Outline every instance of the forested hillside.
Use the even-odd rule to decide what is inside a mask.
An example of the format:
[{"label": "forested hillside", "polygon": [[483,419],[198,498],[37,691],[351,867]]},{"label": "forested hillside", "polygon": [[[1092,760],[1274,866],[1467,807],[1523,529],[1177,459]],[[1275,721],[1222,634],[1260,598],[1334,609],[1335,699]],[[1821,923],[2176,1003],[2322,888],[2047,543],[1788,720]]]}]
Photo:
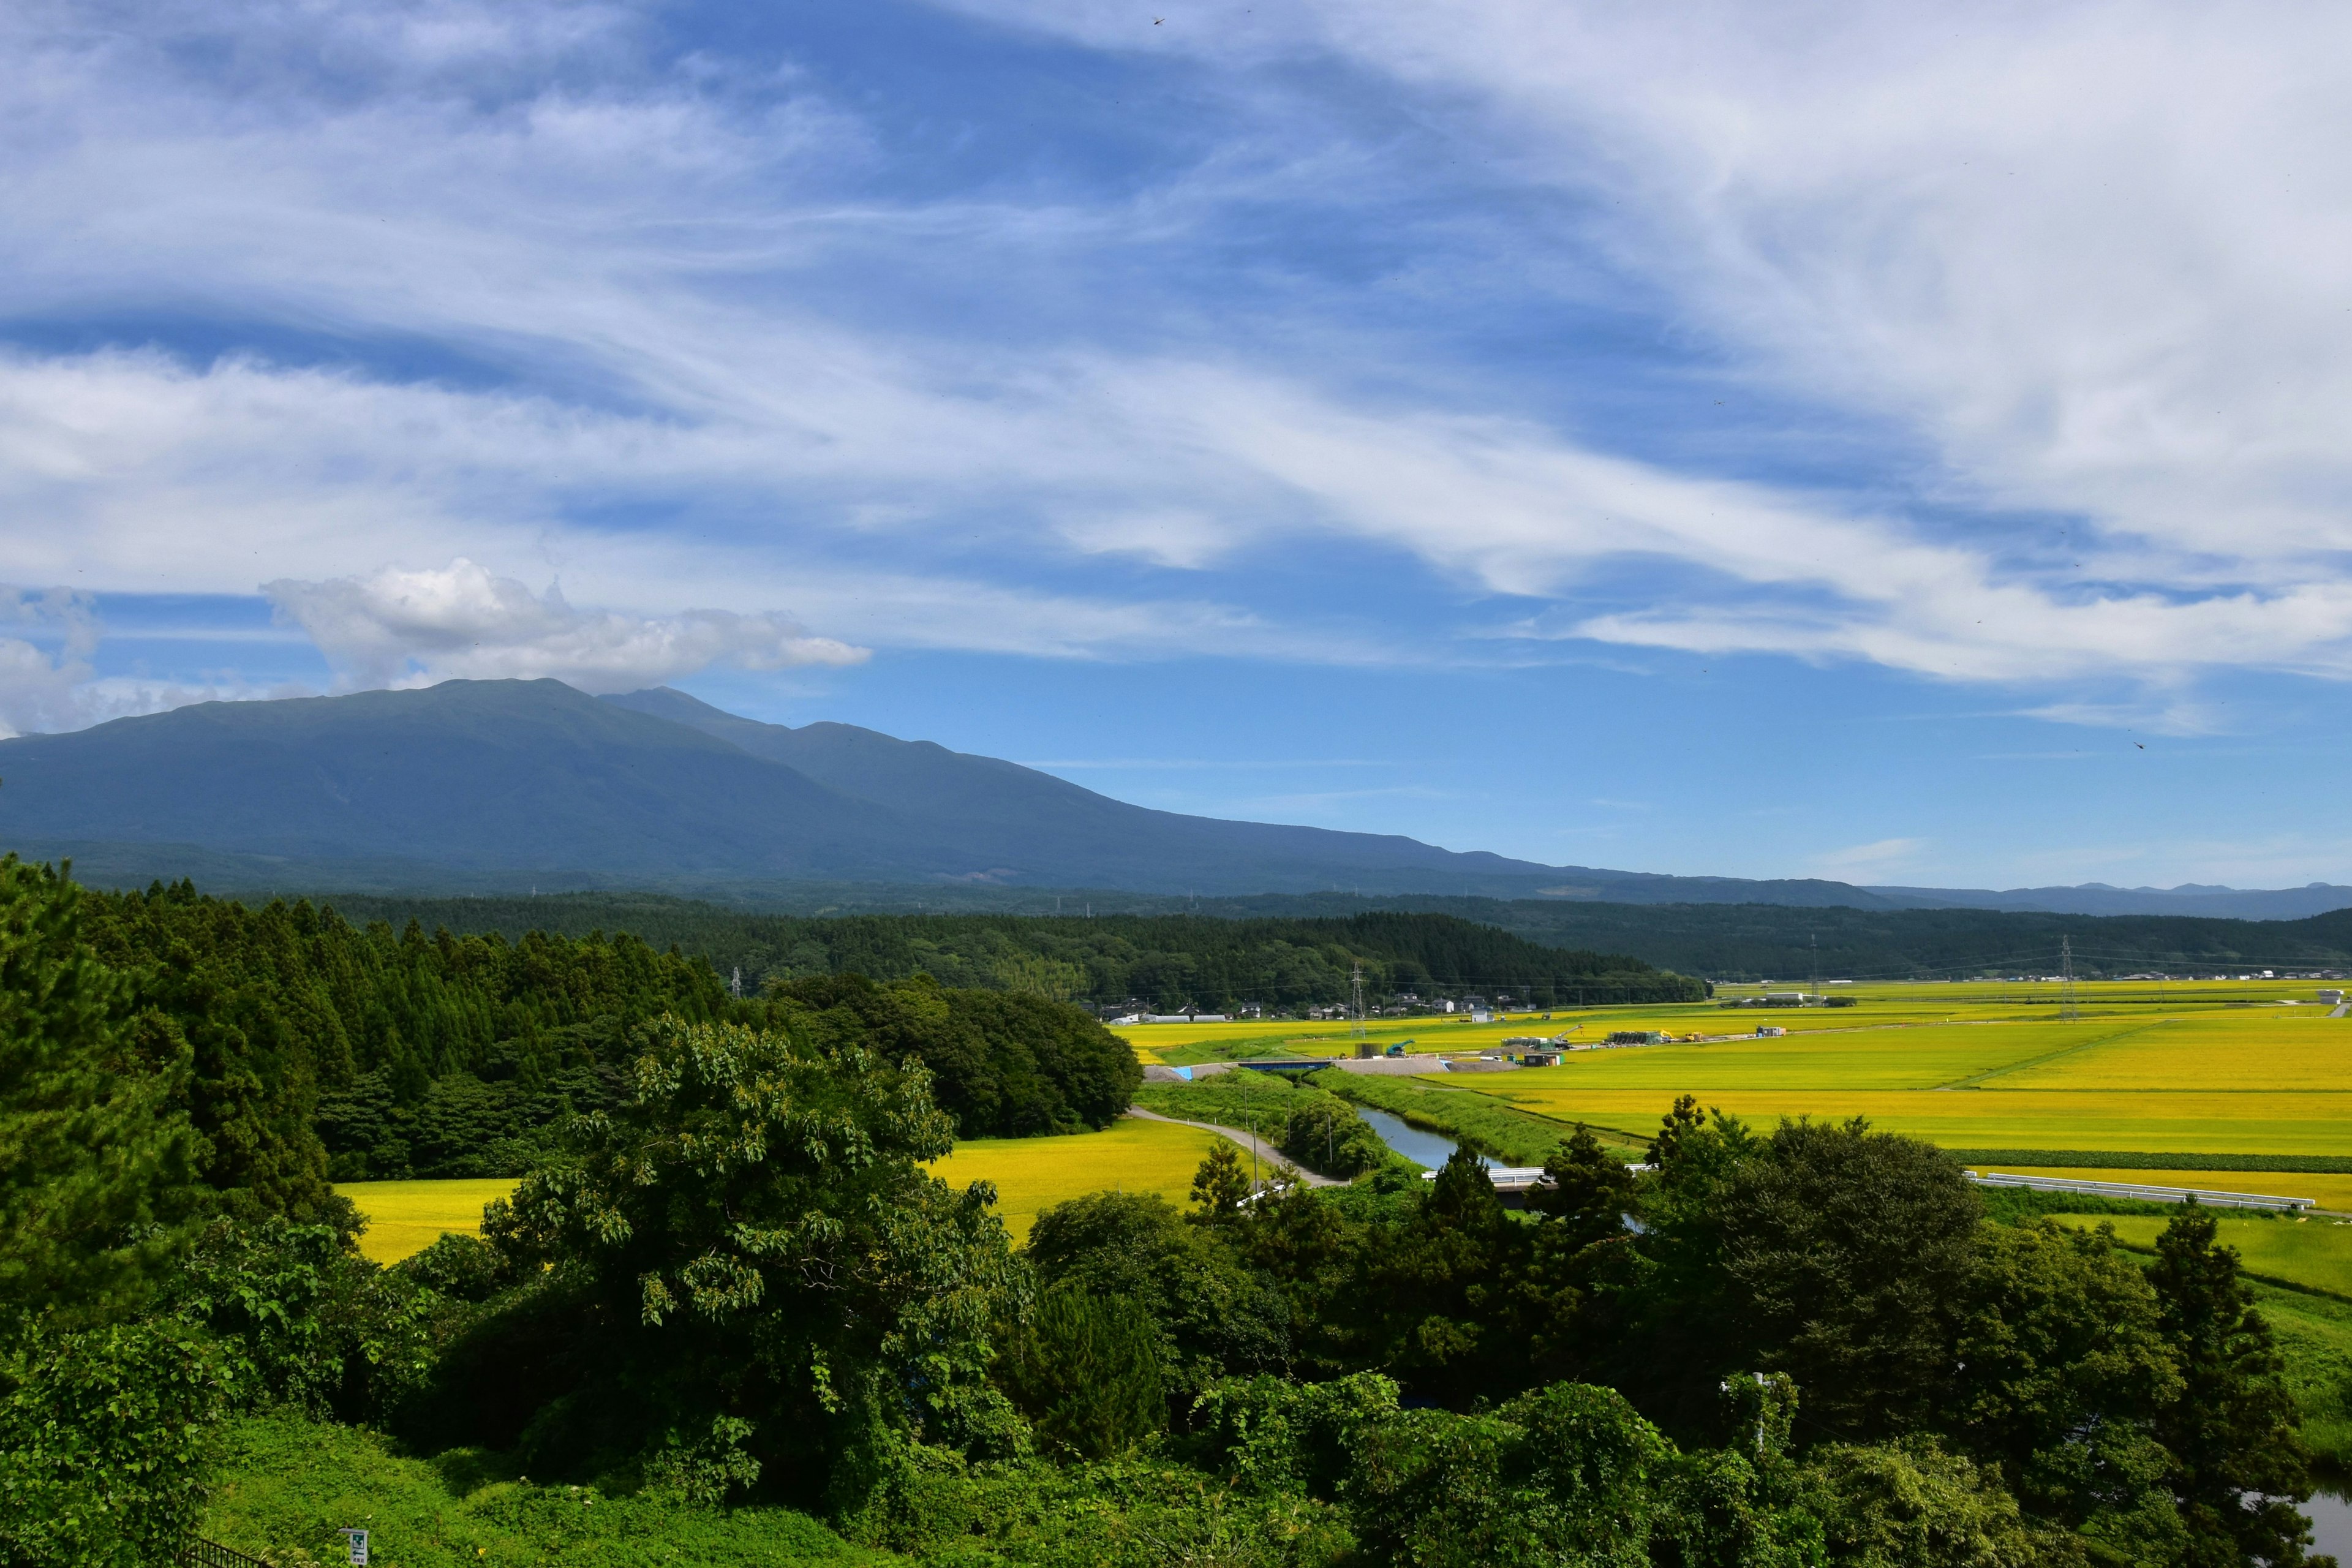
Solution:
[{"label": "forested hillside", "polygon": [[519,1174],[569,1114],[604,1108],[620,1093],[636,1028],[654,1016],[788,1026],[820,1039],[871,1038],[930,1067],[936,1097],[965,1136],[1014,1135],[1102,1125],[1123,1111],[1137,1075],[1131,1052],[1082,1011],[1049,998],[944,989],[918,968],[898,985],[836,978],[736,996],[706,962],[624,933],[467,935],[375,922],[362,927],[302,901],[254,907],[203,896],[185,884],[133,894],[87,893],[80,903],[87,939],[100,960],[134,984],[142,1048],[158,1058],[185,1047],[191,1068],[184,1094],[209,1185],[243,1194],[261,1211],[308,1216],[322,1212],[330,1179]]},{"label": "forested hillside", "polygon": [[890,981],[927,973],[945,984],[1016,991],[1116,1007],[1133,1000],[1160,1011],[1222,1011],[1247,1002],[1284,1010],[1349,1000],[1352,968],[1360,962],[1370,998],[1506,994],[1540,1006],[1703,998],[1704,985],[1622,952],[1545,946],[1496,927],[1442,914],[1377,910],[1316,918],[1185,915],[1025,916],[981,914],[802,916],[753,914],[653,895],[567,894],[529,899],[341,899],[357,918],[406,921],[463,932],[498,931],[516,940],[532,930],[574,933],[625,927],[650,942],[701,957],[750,993],[764,984],[848,972]]}]

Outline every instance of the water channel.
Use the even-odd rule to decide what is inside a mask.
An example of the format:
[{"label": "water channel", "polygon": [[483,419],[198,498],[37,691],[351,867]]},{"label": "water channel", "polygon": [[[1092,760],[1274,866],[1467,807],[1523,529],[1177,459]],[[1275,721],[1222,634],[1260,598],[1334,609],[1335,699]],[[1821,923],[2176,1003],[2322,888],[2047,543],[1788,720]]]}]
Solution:
[{"label": "water channel", "polygon": [[2313,1552],[2334,1555],[2341,1562],[2352,1561],[2352,1502],[2342,1496],[2319,1491],[2302,1506],[2302,1510],[2314,1526]]},{"label": "water channel", "polygon": [[[1450,1159],[1459,1145],[1442,1135],[1415,1128],[1391,1113],[1359,1106],[1356,1113],[1397,1153],[1432,1171],[1440,1168]],[[1490,1168],[1501,1166],[1501,1162],[1480,1154],[1480,1162]]]},{"label": "water channel", "polygon": [[[1433,1171],[1443,1165],[1455,1151],[1457,1143],[1441,1135],[1415,1128],[1391,1113],[1359,1107],[1356,1112],[1395,1152]],[[2315,1493],[2302,1508],[2314,1525],[2313,1551],[2335,1555],[2339,1561],[2352,1563],[2352,1500],[2325,1492]],[[1481,1162],[1492,1168],[1501,1163],[1482,1155]]]}]

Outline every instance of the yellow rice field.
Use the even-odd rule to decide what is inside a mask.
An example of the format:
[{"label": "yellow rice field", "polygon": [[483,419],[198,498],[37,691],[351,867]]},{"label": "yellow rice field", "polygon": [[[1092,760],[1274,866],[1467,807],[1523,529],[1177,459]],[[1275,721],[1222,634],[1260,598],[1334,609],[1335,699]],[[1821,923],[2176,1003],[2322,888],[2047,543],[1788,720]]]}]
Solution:
[{"label": "yellow rice field", "polygon": [[516,1184],[512,1179],[457,1179],[339,1184],[335,1190],[352,1200],[368,1223],[359,1243],[363,1256],[388,1265],[423,1250],[446,1232],[478,1234],[483,1206],[491,1200],[507,1196]]},{"label": "yellow rice field", "polygon": [[[1024,1241],[1037,1214],[1053,1205],[1097,1189],[1160,1193],[1181,1205],[1188,1199],[1192,1176],[1216,1135],[1166,1123],[1124,1119],[1103,1132],[1034,1139],[969,1141],[930,1167],[932,1173],[958,1188],[976,1180],[992,1181],[999,1189],[998,1209],[1016,1244]],[[446,1231],[478,1235],[483,1205],[513,1191],[512,1179],[405,1181],[343,1184],[335,1189],[352,1199],[369,1223],[360,1243],[364,1256],[386,1265],[420,1252]]]},{"label": "yellow rice field", "polygon": [[1848,1009],[1802,1009],[1811,1029],[1796,1031],[1796,1010],[1773,1010],[1767,1022],[1790,1021],[1788,1037],[1570,1054],[1561,1066],[1475,1078],[1431,1074],[1430,1081],[1491,1095],[1538,1115],[1637,1131],[1650,1127],[1679,1092],[1753,1121],[1867,1116],[1874,1124],[1955,1147],[2352,1155],[2352,1019],[2333,1019],[2318,1005],[2222,1006],[2189,998],[2162,1006],[2100,1007],[2099,988],[2084,986],[2084,1018],[2065,1023],[2036,1009],[1987,1016],[1985,1007],[1955,1008],[1951,1021],[1923,1021],[1912,998],[1898,994]]},{"label": "yellow rice field", "polygon": [[1188,1127],[1128,1117],[1103,1131],[1055,1137],[968,1141],[929,1168],[936,1176],[959,1188],[979,1179],[995,1183],[999,1195],[997,1210],[1017,1245],[1025,1241],[1038,1214],[1055,1204],[1097,1190],[1157,1193],[1181,1205],[1189,1196],[1193,1173],[1218,1137]]}]

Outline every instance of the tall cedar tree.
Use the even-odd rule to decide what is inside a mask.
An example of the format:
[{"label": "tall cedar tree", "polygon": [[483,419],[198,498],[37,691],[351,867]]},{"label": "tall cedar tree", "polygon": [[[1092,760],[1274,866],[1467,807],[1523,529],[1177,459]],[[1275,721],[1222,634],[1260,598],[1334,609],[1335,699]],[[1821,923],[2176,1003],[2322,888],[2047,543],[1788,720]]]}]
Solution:
[{"label": "tall cedar tree", "polygon": [[2217,1245],[2214,1215],[2190,1203],[2161,1233],[2149,1279],[2159,1300],[2160,1322],[2180,1372],[2181,1390],[2158,1414],[2156,1433],[2173,1458],[2172,1484],[2189,1538],[2186,1568],[2232,1568],[2255,1559],[2274,1565],[2304,1563],[2311,1531],[2293,1504],[2309,1497],[2312,1488],[2294,1403],[2280,1378],[2282,1365],[2266,1322],[2255,1310],[2234,1248]]},{"label": "tall cedar tree", "polygon": [[169,1103],[188,1073],[185,1047],[172,1038],[152,1041],[157,1054],[143,1057],[130,1038],[130,987],[93,959],[82,940],[83,895],[63,874],[9,857],[0,862],[0,1335],[26,1313],[49,1312],[63,1325],[129,1310],[143,1299],[170,1248],[171,1238],[161,1227],[186,1212],[194,1140]]}]

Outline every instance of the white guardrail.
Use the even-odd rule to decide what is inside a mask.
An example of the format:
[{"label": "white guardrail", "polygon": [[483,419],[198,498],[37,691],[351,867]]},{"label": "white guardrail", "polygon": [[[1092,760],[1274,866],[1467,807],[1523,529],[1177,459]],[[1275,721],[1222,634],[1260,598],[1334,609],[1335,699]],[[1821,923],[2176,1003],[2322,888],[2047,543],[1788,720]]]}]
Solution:
[{"label": "white guardrail", "polygon": [[2076,1179],[1969,1171],[1968,1179],[1977,1184],[2062,1193],[2074,1193],[2164,1203],[2179,1203],[2192,1197],[2204,1206],[2304,1211],[2316,1206],[2315,1199]]}]

